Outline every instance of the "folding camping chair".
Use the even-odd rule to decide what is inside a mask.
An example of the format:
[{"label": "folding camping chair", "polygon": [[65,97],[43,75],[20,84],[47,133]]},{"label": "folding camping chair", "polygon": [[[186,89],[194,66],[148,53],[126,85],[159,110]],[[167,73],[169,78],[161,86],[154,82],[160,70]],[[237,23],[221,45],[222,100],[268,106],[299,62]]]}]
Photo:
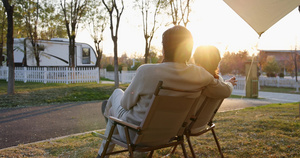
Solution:
[{"label": "folding camping chair", "polygon": [[[187,125],[193,109],[197,104],[202,91],[202,88],[194,91],[185,91],[162,86],[163,82],[161,80],[158,84],[150,105],[145,118],[140,126],[134,125],[114,117],[108,117],[113,121],[113,125],[108,136],[108,137],[97,133],[93,133],[102,138],[107,140],[101,157],[108,155],[115,154],[122,152],[129,152],[129,157],[133,157],[133,151],[142,152],[149,152],[147,157],[152,157],[154,150],[170,147],[177,145],[181,145],[183,152],[184,156],[187,157],[186,151],[184,145],[184,136],[183,138],[184,131]],[[124,127],[125,132],[126,136],[126,141],[122,141],[113,135],[114,128],[119,125]],[[122,146],[125,150],[114,151],[110,153],[106,151],[110,142]],[[129,130],[133,130],[137,132],[132,140],[129,134]]]},{"label": "folding camping chair", "polygon": [[[215,126],[214,122],[213,124],[213,119],[224,99],[213,99],[208,97],[202,96],[201,97],[198,104],[196,108],[196,113],[191,118],[192,122],[188,125],[184,133],[186,137],[189,147],[193,157],[195,158],[196,157],[191,142],[190,137],[195,136],[199,136],[211,130],[219,152],[222,158],[224,157],[219,143],[214,130]],[[173,154],[176,149],[176,146],[175,146],[172,152]]]}]

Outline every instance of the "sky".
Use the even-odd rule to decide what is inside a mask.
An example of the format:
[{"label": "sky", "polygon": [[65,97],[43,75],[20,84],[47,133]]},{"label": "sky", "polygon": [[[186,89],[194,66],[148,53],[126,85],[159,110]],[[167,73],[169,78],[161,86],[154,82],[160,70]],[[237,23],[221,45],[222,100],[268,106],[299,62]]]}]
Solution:
[{"label": "sky", "polygon": [[[270,50],[282,50],[295,49],[296,45],[300,50],[300,14],[297,8],[296,8],[291,12],[267,30],[261,37],[237,14],[222,0],[195,0],[192,9],[190,16],[190,22],[187,27],[192,32],[194,40],[194,49],[199,45],[205,45],[209,44],[218,47],[222,55],[226,51],[236,52],[240,50],[247,50],[251,54],[257,54],[259,49]],[[134,57],[134,54],[142,56],[144,52],[144,46],[145,44],[141,24],[142,20],[141,13],[135,9],[126,8],[126,0],[124,13],[121,18],[120,30],[118,35],[119,39],[118,55],[120,56],[126,52],[130,57]],[[110,31],[108,27],[104,33],[103,49],[106,56],[113,56],[113,44],[110,35]],[[87,30],[83,30],[78,33],[76,40],[78,42],[86,42],[93,46],[93,41]],[[156,48],[161,49],[161,35],[168,27],[162,27],[158,30],[156,32],[152,43]]]}]

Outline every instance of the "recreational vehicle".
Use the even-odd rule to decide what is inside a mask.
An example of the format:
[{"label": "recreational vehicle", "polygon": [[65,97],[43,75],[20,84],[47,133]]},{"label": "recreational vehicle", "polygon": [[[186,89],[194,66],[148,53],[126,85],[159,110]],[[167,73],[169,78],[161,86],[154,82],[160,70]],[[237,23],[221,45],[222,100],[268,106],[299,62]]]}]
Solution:
[{"label": "recreational vehicle", "polygon": [[[69,66],[69,40],[60,38],[54,38],[50,40],[38,40],[37,44],[39,53],[40,66]],[[35,57],[33,51],[33,47],[30,41],[30,39],[26,38],[19,38],[14,40],[14,58],[15,66],[37,66]],[[76,42],[75,47],[75,67],[95,66],[96,62],[96,53],[90,45],[86,43],[80,43]]]}]

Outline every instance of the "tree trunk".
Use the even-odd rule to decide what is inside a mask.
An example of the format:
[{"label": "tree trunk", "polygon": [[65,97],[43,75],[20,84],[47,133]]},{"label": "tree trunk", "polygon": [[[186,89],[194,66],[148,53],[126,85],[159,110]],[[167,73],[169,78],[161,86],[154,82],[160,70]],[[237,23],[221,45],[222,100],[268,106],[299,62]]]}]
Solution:
[{"label": "tree trunk", "polygon": [[[96,50],[97,54],[98,54],[96,62],[96,64],[95,64],[97,68],[98,66],[100,70],[101,66],[101,61],[102,55],[101,50]],[[100,56],[100,54],[101,54],[101,55]]]},{"label": "tree trunk", "polygon": [[117,38],[115,38],[113,39],[114,47],[114,66],[115,80],[114,79],[115,83],[115,88],[119,88],[119,82],[118,67],[118,52],[117,48],[118,48]]},{"label": "tree trunk", "polygon": [[295,75],[296,79],[295,77],[296,81],[296,92],[299,92],[298,79],[298,72],[297,59],[297,52],[295,51],[294,59],[295,69]]},{"label": "tree trunk", "polygon": [[5,17],[4,19],[5,15],[5,13],[4,11],[2,17],[3,15],[2,23],[3,21],[1,28],[1,33],[0,37],[1,35],[0,39],[1,37],[0,46],[0,66],[3,66],[2,63],[4,59],[2,58],[3,54],[3,45],[4,41],[3,43],[4,39],[3,40],[4,32],[4,27],[5,21],[4,23]]},{"label": "tree trunk", "polygon": [[2,55],[3,57],[3,41],[1,41],[0,46],[0,66],[4,66],[2,64],[3,60]]},{"label": "tree trunk", "polygon": [[36,62],[38,67],[40,66],[40,60],[39,53],[35,47],[36,50],[35,51],[36,54],[35,55]]},{"label": "tree trunk", "polygon": [[145,64],[149,63],[148,62],[149,50],[148,43],[148,39],[145,39]]},{"label": "tree trunk", "polygon": [[297,60],[297,53],[295,50],[294,60],[295,70],[296,82],[298,82],[298,78],[296,77],[298,77],[298,73]]},{"label": "tree trunk", "polygon": [[7,92],[9,96],[10,95],[14,94],[15,77],[14,70],[15,69],[14,64],[13,43],[14,45],[13,32],[13,13],[14,7],[9,4],[7,0],[2,0],[3,3],[5,7],[7,14],[7,23],[8,27],[7,34],[7,60],[9,69],[8,76],[8,88]]},{"label": "tree trunk", "polygon": [[100,69],[101,69],[101,65],[100,61],[101,63],[102,54],[102,50],[98,49],[96,49],[97,54],[98,54],[96,62],[96,67],[100,68],[99,69],[99,80],[101,80]]},{"label": "tree trunk", "polygon": [[71,67],[75,67],[75,37],[73,36],[71,36],[69,40],[69,47],[70,45],[69,50],[69,66]]},{"label": "tree trunk", "polygon": [[94,42],[96,50],[97,56],[96,64],[95,64],[97,68],[98,66],[99,70],[101,68],[101,64],[102,54],[103,52],[100,48],[100,42]]}]

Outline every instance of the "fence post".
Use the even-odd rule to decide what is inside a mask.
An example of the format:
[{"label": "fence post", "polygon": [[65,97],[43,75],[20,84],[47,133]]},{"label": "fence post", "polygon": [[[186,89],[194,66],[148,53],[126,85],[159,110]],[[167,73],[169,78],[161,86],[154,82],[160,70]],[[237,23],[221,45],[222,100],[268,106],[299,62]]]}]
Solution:
[{"label": "fence post", "polygon": [[64,67],[67,68],[65,70],[66,74],[66,78],[65,81],[66,79],[66,84],[68,84],[69,76],[67,75],[69,75],[68,71],[68,67]]},{"label": "fence post", "polygon": [[44,67],[44,82],[46,85],[47,81],[47,69],[48,68]]},{"label": "fence post", "polygon": [[277,81],[277,87],[279,87],[280,83],[279,85],[280,80],[279,82],[279,77],[278,76],[276,77]]},{"label": "fence post", "polygon": [[27,81],[27,67],[24,67],[24,83],[28,82]]},{"label": "fence post", "polygon": [[6,68],[6,81],[8,82],[9,69],[7,65]]},{"label": "fence post", "polygon": [[96,76],[97,76],[96,79],[97,80],[97,84],[99,84],[100,78],[100,71],[99,67],[96,67],[96,73],[97,71]]}]

